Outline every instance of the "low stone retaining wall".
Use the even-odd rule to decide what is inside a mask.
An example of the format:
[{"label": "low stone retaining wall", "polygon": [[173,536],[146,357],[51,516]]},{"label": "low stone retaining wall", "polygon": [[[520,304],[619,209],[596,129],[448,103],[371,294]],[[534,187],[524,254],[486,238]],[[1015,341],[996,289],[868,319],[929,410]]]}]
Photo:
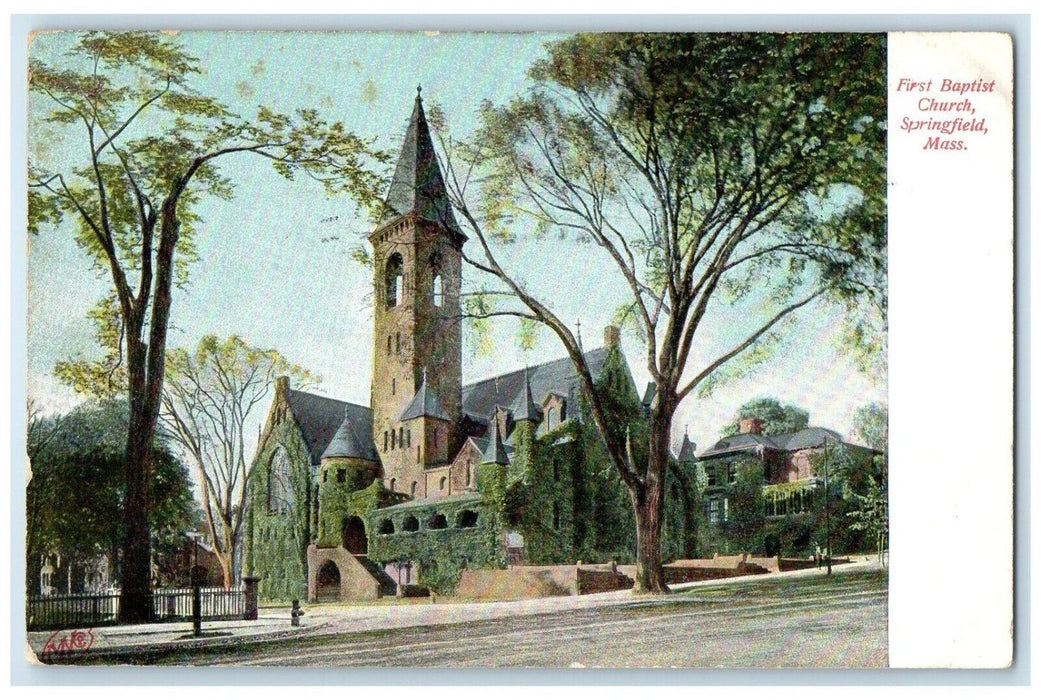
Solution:
[{"label": "low stone retaining wall", "polygon": [[513,600],[566,595],[579,595],[632,588],[632,579],[615,566],[607,565],[512,566],[503,570],[468,569],[463,571],[455,591],[454,597],[478,600]]},{"label": "low stone retaining wall", "polygon": [[716,554],[710,559],[678,560],[662,566],[667,584],[683,583],[726,578],[744,575],[774,573],[780,570],[779,558],[754,557],[744,554],[723,556]]}]

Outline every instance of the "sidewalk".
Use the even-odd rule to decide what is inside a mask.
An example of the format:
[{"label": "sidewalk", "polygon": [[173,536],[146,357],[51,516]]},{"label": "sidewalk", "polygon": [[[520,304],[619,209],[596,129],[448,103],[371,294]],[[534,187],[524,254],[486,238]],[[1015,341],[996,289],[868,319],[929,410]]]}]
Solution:
[{"label": "sidewalk", "polygon": [[163,651],[176,648],[188,651],[198,648],[247,643],[319,633],[329,622],[304,616],[300,627],[291,627],[290,607],[261,609],[258,620],[202,621],[200,637],[193,637],[193,626],[191,622],[180,622],[136,625],[106,626],[87,629],[28,632],[27,639],[30,648],[37,658],[48,661],[81,654],[102,655],[139,651]]},{"label": "sidewalk", "polygon": [[[202,637],[193,638],[191,622],[105,627],[79,631],[79,637],[72,639],[73,630],[30,632],[27,638],[32,649],[38,656],[50,642],[59,649],[64,636],[71,651],[59,651],[54,659],[75,654],[106,655],[179,649],[189,652],[198,648],[266,641],[307,635],[344,634],[422,626],[452,624],[500,619],[508,617],[627,605],[637,601],[641,603],[670,600],[670,595],[635,597],[627,590],[576,596],[564,596],[497,602],[458,602],[440,597],[435,604],[412,599],[406,604],[359,605],[341,604],[305,605],[300,627],[291,627],[289,607],[262,608],[257,621],[228,621],[202,622]],[[670,589],[675,592],[707,587],[725,586],[731,582],[826,575],[823,569],[805,569],[765,575],[761,574],[672,585]],[[854,557],[849,564],[835,565],[837,573],[879,568],[874,557]]]}]

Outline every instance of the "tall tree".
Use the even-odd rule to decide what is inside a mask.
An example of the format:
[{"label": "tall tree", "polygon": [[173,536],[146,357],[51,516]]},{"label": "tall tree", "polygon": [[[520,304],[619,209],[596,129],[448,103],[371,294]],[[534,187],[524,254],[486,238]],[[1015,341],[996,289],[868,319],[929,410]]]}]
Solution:
[{"label": "tall tree", "polygon": [[853,431],[856,437],[864,444],[876,450],[886,452],[888,448],[888,406],[882,403],[875,402],[858,408],[854,413],[853,422]]},{"label": "tall tree", "polygon": [[210,334],[201,340],[193,354],[181,349],[170,350],[167,357],[167,374],[160,417],[175,442],[181,446],[193,461],[200,486],[206,527],[222,570],[225,589],[233,584],[235,552],[241,536],[250,469],[247,461],[245,429],[253,408],[266,397],[277,376],[292,375],[295,385],[302,386],[314,381],[314,377],[300,367],[293,365],[275,350],[253,347],[235,335],[222,341]]},{"label": "tall tree", "polygon": [[[219,163],[237,154],[262,157],[287,179],[301,172],[319,181],[329,193],[346,192],[368,207],[378,203],[379,180],[367,167],[386,158],[339,123],[327,123],[312,109],[288,117],[261,106],[254,118],[239,117],[214,98],[196,93],[190,80],[201,71],[197,59],[187,53],[173,34],[91,32],[82,34],[59,63],[50,64],[30,56],[30,118],[33,126],[50,125],[63,145],[60,158],[29,161],[29,232],[38,233],[45,224],[59,225],[64,215],[74,219],[76,240],[98,270],[108,271],[113,293],[103,304],[118,309],[119,353],[110,359],[110,372],[125,371],[129,406],[125,467],[125,527],[122,555],[120,617],[123,622],[141,622],[149,618],[149,599],[148,456],[158,417],[164,374],[166,342],[175,282],[185,281],[199,219],[195,206],[206,197],[231,198],[234,184],[219,171]],[[35,139],[43,138],[39,131],[29,130]]]},{"label": "tall tree", "polygon": [[[673,416],[682,401],[746,370],[749,363],[761,358],[795,312],[837,302],[852,320],[868,322],[861,309],[879,309],[873,318],[885,318],[885,40],[881,35],[585,34],[557,42],[530,71],[531,89],[504,107],[485,106],[483,124],[468,146],[447,148],[447,178],[455,206],[480,251],[466,260],[488,280],[486,300],[467,309],[473,316],[510,315],[550,328],[566,349],[577,370],[612,463],[627,488],[636,521],[638,554],[635,591],[665,590],[660,553],[664,488]],[[524,272],[510,265],[503,245],[524,236],[547,237],[549,233],[591,244],[603,251],[628,299],[619,316],[643,339],[649,376],[656,384],[645,449],[634,450],[627,426],[610,421],[575,334],[527,280],[538,267],[558,273],[570,264],[544,246],[553,259],[529,263]],[[725,322],[708,320],[729,304],[736,305]],[[729,345],[714,348],[714,340],[741,332]],[[860,328],[859,338],[876,337]]]},{"label": "tall tree", "polygon": [[739,432],[741,419],[754,418],[760,420],[762,432],[768,435],[779,434],[798,431],[808,426],[809,416],[807,411],[791,404],[782,404],[774,397],[762,397],[748,401],[739,408],[734,420],[723,428],[721,435],[726,436],[733,435]]},{"label": "tall tree", "polygon": [[[28,433],[27,448],[30,459],[31,477],[26,489],[27,561],[27,591],[37,591],[41,555],[53,552],[69,563],[84,563],[105,554],[113,565],[118,564],[118,552],[122,536],[123,522],[119,515],[123,507],[125,441],[128,413],[125,401],[110,400],[84,405],[68,413],[44,418],[32,416]],[[150,510],[149,521],[156,551],[168,553],[183,545],[183,533],[194,523],[195,511],[187,471],[169,448],[166,440],[161,436],[152,442],[149,488],[159,501],[159,506]]]}]

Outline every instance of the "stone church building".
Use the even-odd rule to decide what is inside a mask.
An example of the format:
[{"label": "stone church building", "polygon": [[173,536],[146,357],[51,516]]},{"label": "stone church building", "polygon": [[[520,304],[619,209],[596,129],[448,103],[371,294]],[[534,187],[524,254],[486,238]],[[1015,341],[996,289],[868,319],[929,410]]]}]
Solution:
[{"label": "stone church building", "polygon": [[[591,421],[582,421],[581,390],[570,359],[564,358],[463,385],[460,321],[461,251],[467,239],[454,218],[418,95],[387,197],[385,215],[369,236],[374,256],[374,328],[370,406],[361,406],[293,389],[285,378],[279,380],[253,465],[246,523],[243,574],[260,577],[260,595],[266,599],[368,599],[426,589],[450,591],[462,568],[502,567],[512,562],[551,563],[594,557],[622,557],[632,549],[629,505],[617,478],[606,464]],[[619,345],[618,329],[607,327],[602,346],[585,353],[595,380],[609,383],[634,420],[642,419],[641,399]],[[678,470],[674,491],[693,488]]]}]

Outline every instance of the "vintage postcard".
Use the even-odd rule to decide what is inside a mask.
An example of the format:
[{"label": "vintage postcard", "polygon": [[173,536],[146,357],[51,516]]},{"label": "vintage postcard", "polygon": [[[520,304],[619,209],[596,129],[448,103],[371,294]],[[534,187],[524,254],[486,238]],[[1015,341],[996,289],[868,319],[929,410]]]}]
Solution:
[{"label": "vintage postcard", "polygon": [[[520,668],[772,668],[1007,667],[1012,661],[1012,41],[1007,34],[219,31],[49,31],[32,35],[27,56],[27,336],[24,624],[32,664]],[[958,479],[946,441],[967,434],[985,437],[994,456],[986,479]],[[970,426],[950,404],[976,402]],[[972,374],[950,365],[978,356]]]}]

